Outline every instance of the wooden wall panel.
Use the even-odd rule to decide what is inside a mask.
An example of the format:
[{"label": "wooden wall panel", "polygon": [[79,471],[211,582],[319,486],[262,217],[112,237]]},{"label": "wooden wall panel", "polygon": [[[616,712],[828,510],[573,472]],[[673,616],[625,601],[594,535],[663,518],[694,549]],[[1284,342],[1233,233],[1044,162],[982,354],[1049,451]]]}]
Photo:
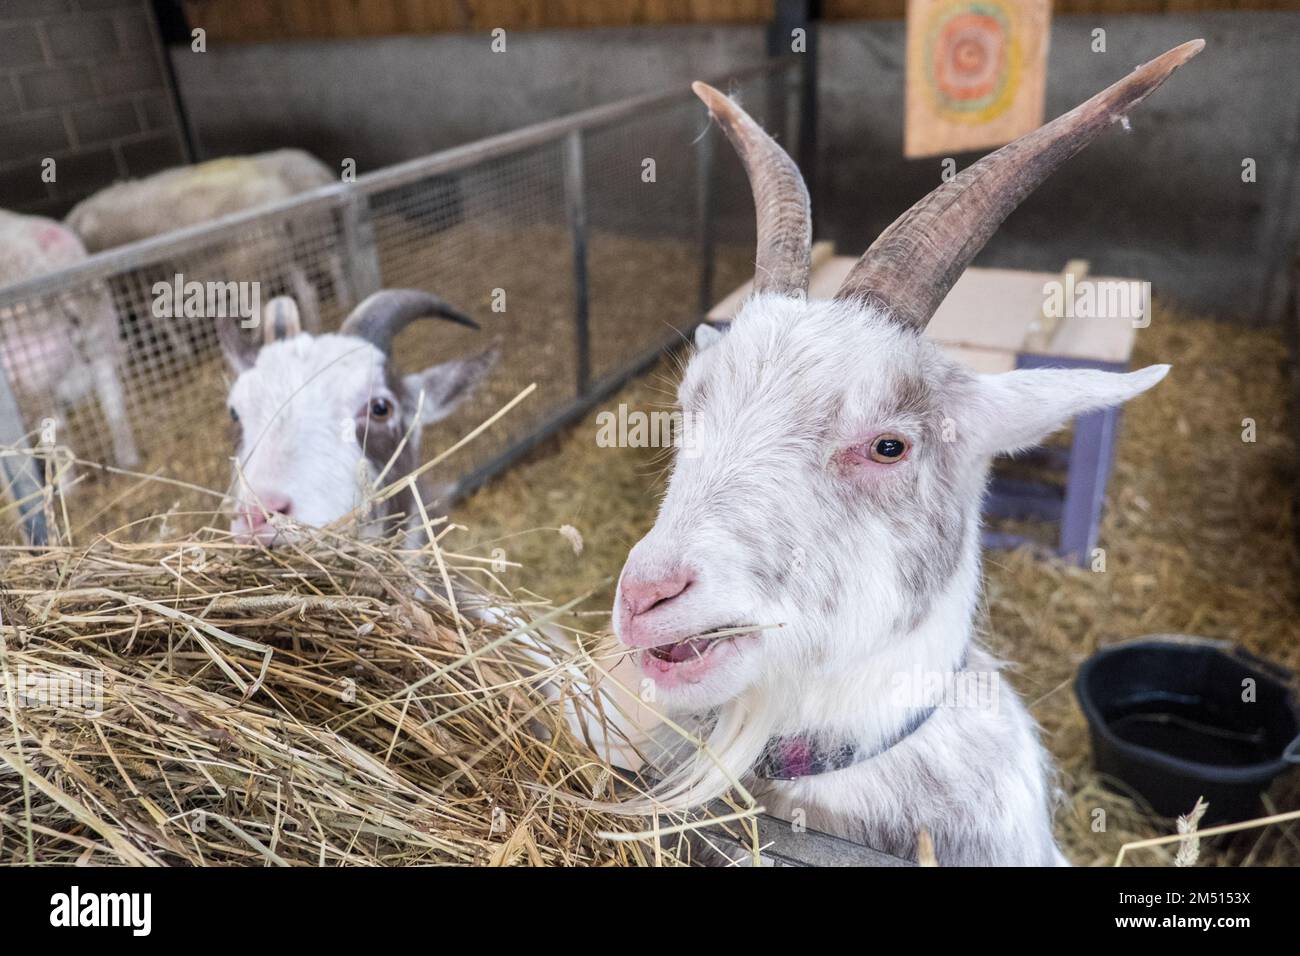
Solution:
[{"label": "wooden wall panel", "polygon": [[[241,42],[269,40],[361,37],[392,34],[461,31],[486,32],[498,27],[521,30],[692,23],[761,23],[772,17],[774,0],[258,0],[182,0],[191,27],[205,27],[210,41]],[[1300,10],[1300,0],[1054,0],[1055,14],[1149,14],[1233,10]],[[907,0],[821,0],[821,17],[827,20],[902,19]]]},{"label": "wooden wall panel", "polygon": [[256,4],[240,0],[185,0],[184,7],[192,27],[205,27],[210,40],[238,41],[373,36],[389,34],[464,31],[486,32],[498,27],[509,29],[542,29],[687,23],[762,23],[772,16],[773,0],[564,0],[265,0]]},{"label": "wooden wall panel", "polygon": [[[1243,10],[1300,10],[1300,0],[1055,0],[1052,11],[1057,14],[1153,14]],[[821,17],[828,20],[863,19],[902,19],[905,15],[906,0],[822,0]]]}]

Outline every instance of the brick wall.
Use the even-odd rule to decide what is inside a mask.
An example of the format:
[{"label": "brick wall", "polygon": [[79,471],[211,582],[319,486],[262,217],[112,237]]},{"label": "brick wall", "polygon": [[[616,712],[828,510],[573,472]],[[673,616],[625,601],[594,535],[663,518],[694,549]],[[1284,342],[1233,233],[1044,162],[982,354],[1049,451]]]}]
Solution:
[{"label": "brick wall", "polygon": [[[140,176],[187,161],[150,5],[146,0],[3,0],[0,4],[0,208],[60,217],[78,200],[118,179]],[[47,157],[55,160],[55,183],[42,180],[42,163]]]}]

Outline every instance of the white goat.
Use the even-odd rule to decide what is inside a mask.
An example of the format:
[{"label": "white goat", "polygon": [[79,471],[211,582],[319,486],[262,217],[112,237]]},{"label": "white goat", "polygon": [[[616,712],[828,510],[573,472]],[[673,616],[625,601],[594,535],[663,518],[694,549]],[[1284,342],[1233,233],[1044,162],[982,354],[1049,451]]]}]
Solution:
[{"label": "white goat", "polygon": [[[95,393],[109,430],[116,465],[132,467],[140,460],[126,412],[125,394],[118,374],[120,355],[118,318],[107,290],[99,281],[81,286],[78,291],[58,293],[36,306],[30,314],[11,314],[5,337],[0,342],[0,365],[17,392],[48,404],[42,411],[56,418]],[[78,264],[87,258],[87,251],[74,233],[54,220],[0,210],[0,287]]]},{"label": "white goat", "polygon": [[[946,357],[920,335],[946,293],[1006,216],[1052,171],[1126,113],[1204,46],[1195,40],[1166,53],[1074,110],[973,165],[907,210],[866,252],[832,301],[807,302],[811,229],[807,193],[795,164],[733,101],[703,83],[694,86],[743,159],[759,212],[755,291],[726,332],[702,326],[678,392],[694,454],[678,457],[654,528],[630,551],[618,585],[613,617],[617,637],[634,651],[659,705],[695,716],[717,761],[694,751],[670,766],[655,796],[671,809],[699,805],[728,789],[727,776],[748,780],[765,808],[788,818],[801,809],[808,825],[913,859],[921,831],[929,831],[940,864],[1051,864],[1063,862],[1052,835],[1049,762],[1024,704],[998,677],[1000,664],[976,643],[974,620],[980,581],[979,512],[993,456],[1031,446],[1076,415],[1124,402],[1162,380],[1168,365],[1120,375],[1088,370],[1042,370],[978,376]],[[736,627],[762,628],[740,635],[715,632]]]},{"label": "white goat", "polygon": [[[365,299],[344,322],[338,334],[315,336],[301,332],[293,300],[283,296],[268,303],[262,315],[263,346],[242,337],[237,319],[223,319],[217,327],[227,359],[237,375],[227,400],[236,429],[235,512],[231,527],[237,541],[273,546],[293,536],[292,525],[321,528],[361,507],[380,474],[388,484],[414,471],[419,462],[420,429],[449,415],[490,371],[498,355],[494,348],[467,359],[454,359],[402,377],[392,368],[392,339],[411,321],[434,317],[477,328],[473,321],[432,294],[414,290],[384,290]],[[637,721],[621,713],[639,714],[637,699],[610,687],[597,705],[587,672],[570,661],[577,649],[570,636],[556,627],[540,626],[543,640],[527,633],[524,614],[503,608],[482,590],[457,585],[454,594],[458,610],[482,621],[520,629],[519,642],[540,668],[557,668],[557,681],[544,689],[557,696],[565,686],[562,712],[575,734],[592,742],[600,754],[629,764],[640,748],[651,745],[639,735],[630,743]],[[425,543],[412,492],[406,490],[373,508],[361,528],[370,535],[392,529],[393,516],[404,516],[408,547]],[[445,488],[421,492],[427,507]]]},{"label": "white goat", "polygon": [[[162,171],[144,178],[115,183],[77,204],[65,219],[93,253],[281,200],[309,190],[338,182],[338,176],[316,158],[301,150],[284,149],[251,156],[228,157]],[[284,258],[298,234],[310,231],[328,232],[333,227],[328,215],[305,222],[288,222],[269,233],[262,231],[221,245],[199,268],[203,275],[190,278],[250,281],[263,275],[268,265]],[[290,261],[283,276],[302,308],[308,328],[318,329],[319,309],[315,290],[302,267]],[[343,300],[347,287],[340,259],[332,255],[327,264],[337,297]]]},{"label": "white goat", "polygon": [[[413,320],[438,318],[477,329],[475,322],[434,295],[415,290],[385,290],[369,296],[348,315],[338,334],[313,335],[302,332],[294,301],[282,296],[265,305],[261,347],[242,336],[236,319],[219,320],[218,331],[228,361],[238,376],[230,389],[228,405],[237,429],[236,512],[231,528],[238,540],[273,544],[283,532],[270,519],[281,514],[304,526],[326,526],[362,505],[372,484],[382,476],[386,484],[413,472],[418,465],[421,428],[447,417],[469,395],[497,360],[494,348],[467,359],[455,359],[403,376],[392,367],[391,345],[397,334]],[[408,489],[378,504],[364,522],[366,532],[377,532],[398,513],[404,516],[408,529],[420,519]]]}]

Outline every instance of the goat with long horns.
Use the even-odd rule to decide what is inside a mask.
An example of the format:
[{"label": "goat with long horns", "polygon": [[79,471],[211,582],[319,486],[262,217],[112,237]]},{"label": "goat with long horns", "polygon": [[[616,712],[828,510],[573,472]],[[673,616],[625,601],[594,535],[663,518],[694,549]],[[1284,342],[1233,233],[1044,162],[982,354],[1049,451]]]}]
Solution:
[{"label": "goat with long horns", "polygon": [[1091,370],[1031,370],[980,376],[949,359],[920,334],[949,290],[1005,217],[1056,168],[1131,110],[1204,45],[1199,39],[1171,50],[1053,122],[982,159],[904,212],[861,257],[833,301],[808,301],[811,227],[807,193],[794,162],[735,102],[703,83],[693,87],[739,152],[753,189],[759,226],[754,291],[726,332],[702,325],[678,391],[694,453],[677,460],[654,528],[630,551],[613,607],[616,636],[631,649],[660,706],[695,717],[708,745],[662,767],[654,802],[676,808],[699,805],[743,779],[769,811],[789,815],[802,810],[807,824],[915,859],[920,832],[929,831],[940,864],[1050,864],[1064,862],[1053,838],[1049,764],[1028,711],[1000,676],[1000,664],[976,641],[980,507],[993,456],[1032,446],[1077,415],[1124,402],[1160,382],[1168,365],[1120,375]]}]

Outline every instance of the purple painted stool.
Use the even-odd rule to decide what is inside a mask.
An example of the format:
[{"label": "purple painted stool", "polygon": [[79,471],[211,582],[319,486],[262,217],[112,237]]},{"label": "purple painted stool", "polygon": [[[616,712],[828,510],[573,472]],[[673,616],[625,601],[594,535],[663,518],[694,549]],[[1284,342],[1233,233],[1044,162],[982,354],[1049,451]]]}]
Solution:
[{"label": "purple painted stool", "polygon": [[[1041,449],[1031,456],[1066,470],[1066,483],[1063,490],[1051,484],[995,477],[985,504],[985,516],[1050,521],[1060,526],[1055,553],[1082,566],[1089,566],[1097,544],[1106,491],[1118,436],[1120,409],[1116,407],[1081,416],[1075,420],[1073,438],[1068,453],[1060,449]],[[1128,371],[1126,365],[1088,360],[1036,355],[1020,355],[1017,362],[1018,368],[1090,368],[1118,372]],[[1034,541],[1023,536],[985,529],[983,544],[989,548],[1010,549]]]}]

